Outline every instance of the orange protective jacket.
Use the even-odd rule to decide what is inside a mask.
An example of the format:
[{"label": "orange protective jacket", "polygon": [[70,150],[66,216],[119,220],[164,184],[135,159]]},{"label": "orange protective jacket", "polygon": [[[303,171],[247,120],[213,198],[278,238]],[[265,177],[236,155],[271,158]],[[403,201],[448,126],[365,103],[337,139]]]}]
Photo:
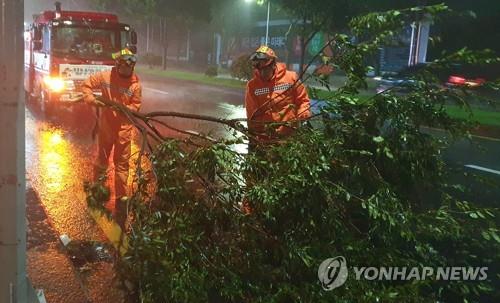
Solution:
[{"label": "orange protective jacket", "polygon": [[277,127],[273,132],[266,128],[266,124],[270,122],[284,122],[304,120],[310,117],[310,101],[304,86],[299,80],[295,72],[286,70],[285,64],[281,63],[277,63],[274,75],[269,81],[262,79],[258,71],[255,71],[254,76],[247,84],[245,100],[245,104],[249,128],[252,133],[256,134],[258,139],[264,141],[268,141],[276,137],[280,137],[288,135],[293,132],[293,128],[285,125]]},{"label": "orange protective jacket", "polygon": [[[135,73],[129,78],[120,77],[115,67],[111,69],[113,70],[100,72],[90,76],[89,78],[85,80],[82,86],[82,91],[84,95],[84,101],[87,103],[91,103],[96,99],[92,92],[95,90],[100,90],[104,99],[123,104],[132,110],[137,111],[141,108],[142,89],[138,78]],[[132,129],[130,122],[125,116],[105,107],[101,112],[99,124],[103,127],[108,126],[119,128],[128,127]]]}]

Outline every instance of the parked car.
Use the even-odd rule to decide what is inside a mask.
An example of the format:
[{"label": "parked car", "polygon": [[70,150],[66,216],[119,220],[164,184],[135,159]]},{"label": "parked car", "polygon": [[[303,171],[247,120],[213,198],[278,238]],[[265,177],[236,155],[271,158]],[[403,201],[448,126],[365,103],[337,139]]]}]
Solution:
[{"label": "parked car", "polygon": [[373,78],[377,81],[376,92],[380,93],[391,90],[393,92],[397,93],[404,94],[410,91],[412,85],[416,81],[412,78],[414,74],[426,66],[424,63],[417,65],[405,68],[398,72],[385,73],[380,77]]},{"label": "parked car", "polygon": [[[453,64],[449,67],[445,68],[436,68],[433,73],[437,77],[439,84],[447,87],[454,88],[474,89],[481,93],[486,93],[490,94],[495,92],[490,89],[486,85],[488,81],[492,81],[500,78],[500,64],[485,65],[459,64]],[[377,94],[390,89],[400,93],[407,93],[414,82],[414,74],[427,67],[427,64],[419,64],[417,65],[405,68],[397,73],[387,74],[377,78],[378,82],[376,89]]]},{"label": "parked car", "polygon": [[479,66],[469,65],[453,65],[450,69],[448,78],[445,84],[450,87],[457,87],[476,88],[482,86],[487,82],[487,78],[491,78],[488,80],[493,80],[493,72],[489,71],[490,67]]}]

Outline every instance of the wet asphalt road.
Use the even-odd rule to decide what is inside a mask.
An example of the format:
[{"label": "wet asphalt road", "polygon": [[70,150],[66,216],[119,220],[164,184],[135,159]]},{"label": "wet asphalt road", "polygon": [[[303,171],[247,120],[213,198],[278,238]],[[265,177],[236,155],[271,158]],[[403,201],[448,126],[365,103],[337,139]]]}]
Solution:
[{"label": "wet asphalt road", "polygon": [[[125,302],[124,296],[113,278],[113,267],[111,263],[101,262],[87,264],[81,268],[77,268],[72,264],[67,249],[63,247],[57,237],[65,233],[74,242],[90,243],[106,241],[106,237],[87,210],[83,186],[83,182],[90,179],[95,148],[91,136],[94,120],[93,110],[83,104],[60,109],[55,116],[45,117],[37,104],[26,104],[26,157],[28,220],[28,272],[35,288],[43,288],[48,302]],[[153,77],[141,77],[143,88],[143,99],[142,112],[161,111],[173,111],[228,118],[244,117],[243,98],[243,90],[221,88],[173,80],[157,79]],[[170,125],[187,130],[223,134],[225,130],[221,126],[199,121],[171,118],[166,120]]]},{"label": "wet asphalt road", "polygon": [[[167,111],[174,111],[178,112],[212,116],[222,118],[243,118],[246,116],[244,106],[244,89],[234,89],[215,86],[211,86],[178,80],[157,78],[153,76],[145,75],[139,75],[143,83],[143,105],[140,112]],[[165,118],[164,121],[170,125],[185,130],[192,130],[207,133],[215,133],[223,136],[223,128],[219,125],[209,122],[175,118]]]},{"label": "wet asphalt road", "polygon": [[464,185],[465,191],[463,194],[463,198],[473,202],[492,207],[498,207],[500,204],[500,139],[491,137],[472,136],[471,140],[461,140],[453,144],[444,154],[444,159],[449,166],[458,171],[450,181],[454,181]]}]

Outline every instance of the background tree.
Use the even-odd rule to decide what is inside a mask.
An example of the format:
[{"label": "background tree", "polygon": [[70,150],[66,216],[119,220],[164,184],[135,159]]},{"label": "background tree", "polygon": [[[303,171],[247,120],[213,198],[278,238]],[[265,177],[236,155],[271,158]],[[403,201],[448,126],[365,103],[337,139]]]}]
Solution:
[{"label": "background tree", "polygon": [[167,57],[169,42],[172,36],[179,38],[188,30],[197,24],[208,24],[212,17],[212,5],[215,5],[219,1],[199,0],[187,0],[183,1],[167,0],[148,0],[144,1],[126,0],[92,0],[97,9],[106,10],[112,10],[124,15],[135,28],[140,27],[145,32],[144,28],[145,24],[149,24],[157,29],[160,34],[160,43],[162,46],[162,66],[164,70],[167,65]]},{"label": "background tree", "polygon": [[299,74],[302,74],[305,61],[306,49],[308,44],[317,32],[324,30],[329,33],[345,31],[349,19],[358,14],[361,10],[359,1],[338,0],[332,1],[296,0],[277,0],[276,3],[292,16],[296,23],[299,23],[299,33],[301,37],[301,52],[299,66]]}]

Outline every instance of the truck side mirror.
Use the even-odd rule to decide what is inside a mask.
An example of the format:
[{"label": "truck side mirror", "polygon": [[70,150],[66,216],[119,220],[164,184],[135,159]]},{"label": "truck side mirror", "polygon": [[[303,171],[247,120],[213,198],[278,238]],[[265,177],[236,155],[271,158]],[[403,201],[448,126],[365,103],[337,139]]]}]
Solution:
[{"label": "truck side mirror", "polygon": [[40,40],[34,40],[33,43],[33,49],[34,51],[38,51],[42,50],[42,41]]},{"label": "truck side mirror", "polygon": [[129,45],[128,48],[132,53],[136,54],[137,52],[137,46],[135,45]]},{"label": "truck side mirror", "polygon": [[33,40],[37,41],[42,40],[42,31],[41,27],[37,26],[35,28],[34,26]]},{"label": "truck side mirror", "polygon": [[135,31],[131,31],[131,43],[132,45],[136,45],[137,43],[137,33]]}]

